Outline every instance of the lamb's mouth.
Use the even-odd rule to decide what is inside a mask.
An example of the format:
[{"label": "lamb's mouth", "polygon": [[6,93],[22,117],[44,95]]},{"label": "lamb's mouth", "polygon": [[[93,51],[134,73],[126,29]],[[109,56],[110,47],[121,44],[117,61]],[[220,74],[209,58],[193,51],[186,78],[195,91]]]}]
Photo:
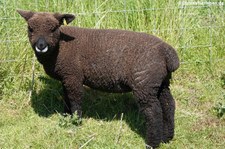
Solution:
[{"label": "lamb's mouth", "polygon": [[36,52],[41,53],[46,53],[48,50],[48,46],[47,46],[43,49],[39,49],[36,45],[35,48]]}]

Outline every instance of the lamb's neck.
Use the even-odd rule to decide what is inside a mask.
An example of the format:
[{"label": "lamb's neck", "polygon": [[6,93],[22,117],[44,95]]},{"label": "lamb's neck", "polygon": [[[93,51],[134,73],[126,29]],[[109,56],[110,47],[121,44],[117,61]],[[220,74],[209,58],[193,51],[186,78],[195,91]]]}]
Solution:
[{"label": "lamb's neck", "polygon": [[51,77],[55,79],[60,80],[59,76],[56,73],[56,67],[55,69],[56,65],[57,55],[55,52],[54,54],[44,55],[36,55],[36,56],[38,60],[43,66],[46,73]]},{"label": "lamb's neck", "polygon": [[43,65],[48,65],[54,63],[55,63],[55,59],[57,58],[58,52],[57,53],[55,52],[53,53],[46,54],[40,55],[36,54],[37,60]]}]

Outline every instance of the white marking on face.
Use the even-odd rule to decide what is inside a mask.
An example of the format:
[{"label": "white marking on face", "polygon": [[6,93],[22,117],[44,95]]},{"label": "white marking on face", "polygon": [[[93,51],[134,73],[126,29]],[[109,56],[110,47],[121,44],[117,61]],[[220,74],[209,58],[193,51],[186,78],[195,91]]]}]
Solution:
[{"label": "white marking on face", "polygon": [[48,46],[42,50],[41,50],[36,46],[35,45],[35,50],[39,53],[46,53],[48,50]]}]

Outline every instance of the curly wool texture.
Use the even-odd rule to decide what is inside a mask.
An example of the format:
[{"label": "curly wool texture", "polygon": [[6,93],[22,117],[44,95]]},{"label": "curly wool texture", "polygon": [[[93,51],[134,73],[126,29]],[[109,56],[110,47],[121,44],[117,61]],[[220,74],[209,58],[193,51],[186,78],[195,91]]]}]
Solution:
[{"label": "curly wool texture", "polygon": [[[133,92],[140,110],[144,114],[146,121],[146,140],[147,144],[155,148],[162,142],[167,142],[173,138],[174,134],[174,119],[175,103],[169,88],[171,73],[179,67],[179,60],[175,50],[171,46],[154,36],[143,33],[139,33],[130,31],[118,30],[88,29],[75,27],[61,26],[64,18],[68,23],[75,19],[73,15],[66,14],[36,13],[28,11],[18,11],[26,20],[32,31],[28,32],[29,39],[39,62],[43,65],[45,71],[50,76],[61,81],[63,85],[65,96],[65,112],[72,113],[76,111],[81,115],[81,106],[83,90],[83,84],[95,89],[110,92]],[[43,38],[46,42],[49,48],[47,53],[41,54],[34,50],[39,38]]]}]

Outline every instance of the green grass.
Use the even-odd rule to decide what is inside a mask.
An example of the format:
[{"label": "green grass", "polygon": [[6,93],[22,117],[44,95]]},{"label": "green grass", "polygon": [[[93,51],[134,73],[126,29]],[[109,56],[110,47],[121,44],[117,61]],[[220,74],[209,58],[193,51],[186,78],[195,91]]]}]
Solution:
[{"label": "green grass", "polygon": [[[77,14],[76,19],[71,25],[83,27],[96,28],[114,28],[145,32],[156,35],[169,43],[176,48],[182,63],[180,68],[174,73],[171,88],[173,95],[176,100],[175,137],[169,144],[162,144],[160,148],[164,149],[169,148],[209,148],[222,149],[225,145],[225,120],[224,115],[220,118],[216,115],[221,115],[221,111],[224,110],[225,100],[225,46],[224,42],[225,36],[225,23],[224,25],[225,6],[198,7],[194,6],[188,6],[184,8],[179,7],[179,0],[170,0],[166,2],[153,0],[140,0],[136,1],[130,0],[77,0],[73,1],[65,0],[54,0],[50,1],[42,0],[35,1],[17,0],[0,0],[0,122],[0,148],[83,148],[87,149],[100,148],[144,148],[144,135],[145,129],[143,117],[139,114],[138,109],[134,102],[132,94],[110,94],[86,89],[83,106],[83,116],[82,124],[78,125],[73,125],[73,120],[62,117],[63,105],[62,89],[60,83],[47,77],[42,68],[35,59],[27,38],[25,21],[17,14],[16,9],[22,9],[40,11],[65,12]],[[34,72],[34,80],[31,79]],[[35,68],[33,73],[33,63]],[[127,12],[123,11],[125,8]]]}]

